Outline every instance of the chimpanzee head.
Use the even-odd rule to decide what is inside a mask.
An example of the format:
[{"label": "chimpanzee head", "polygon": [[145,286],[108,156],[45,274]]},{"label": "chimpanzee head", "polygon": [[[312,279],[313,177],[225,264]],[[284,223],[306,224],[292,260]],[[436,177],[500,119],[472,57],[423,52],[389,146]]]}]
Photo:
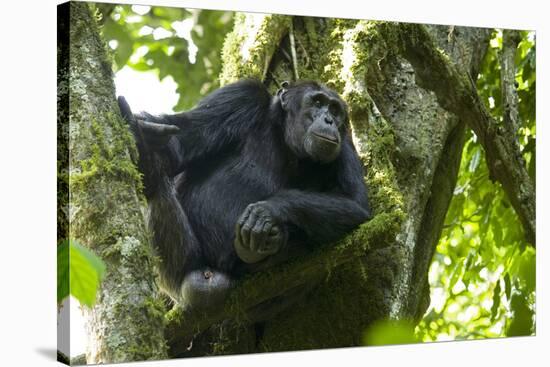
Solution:
[{"label": "chimpanzee head", "polygon": [[277,94],[281,107],[285,112],[284,129],[285,140],[290,149],[300,158],[309,158],[317,162],[326,163],[333,161],[340,154],[342,140],[346,133],[348,116],[346,104],[337,93],[316,82],[303,82],[293,85],[284,82]]}]

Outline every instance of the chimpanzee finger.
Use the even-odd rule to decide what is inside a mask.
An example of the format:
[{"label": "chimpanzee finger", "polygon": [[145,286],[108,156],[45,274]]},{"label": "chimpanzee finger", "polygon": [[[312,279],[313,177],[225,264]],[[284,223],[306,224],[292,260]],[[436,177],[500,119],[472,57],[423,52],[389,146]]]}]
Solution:
[{"label": "chimpanzee finger", "polygon": [[250,249],[253,251],[259,252],[261,247],[263,246],[266,238],[266,232],[264,229],[265,225],[269,223],[260,218],[256,222],[254,226],[251,231],[250,238]]},{"label": "chimpanzee finger", "polygon": [[253,204],[249,204],[245,209],[245,211],[243,212],[241,225],[245,225],[244,224],[248,219],[248,218],[253,210],[254,206]]},{"label": "chimpanzee finger", "polygon": [[255,209],[258,207],[254,204],[249,204],[245,209],[241,215],[238,220],[235,228],[237,241],[241,244],[241,246],[245,248],[250,249],[250,239],[246,236],[242,236],[246,233],[249,233],[249,228],[243,229],[245,224],[249,223],[250,229],[255,220],[256,219],[250,219],[251,215],[255,215]]},{"label": "chimpanzee finger", "polygon": [[236,230],[240,232],[241,229],[244,224],[248,219],[249,216],[252,209],[251,205],[250,205],[246,207],[244,211],[239,218],[237,222],[236,229]]},{"label": "chimpanzee finger", "polygon": [[270,234],[270,235],[266,240],[263,247],[259,253],[263,254],[264,255],[272,255],[276,253],[281,249],[283,242],[283,233],[279,231],[278,230],[276,234]]},{"label": "chimpanzee finger", "polygon": [[269,237],[273,237],[279,235],[281,231],[278,225],[273,225],[269,230]]},{"label": "chimpanzee finger", "polygon": [[256,249],[252,248],[250,240],[251,231],[253,227],[257,220],[257,216],[254,210],[251,210],[247,220],[246,221],[243,225],[241,229],[241,234],[243,242],[244,243],[246,248],[250,249],[252,251],[256,251]]},{"label": "chimpanzee finger", "polygon": [[235,243],[241,247],[244,247],[244,242],[243,244],[240,228],[239,222],[238,220],[235,226]]},{"label": "chimpanzee finger", "polygon": [[138,120],[138,123],[143,132],[148,135],[159,135],[163,136],[176,134],[180,131],[178,127],[174,125],[171,125],[155,123],[143,120]]},{"label": "chimpanzee finger", "polygon": [[247,247],[248,243],[245,244],[242,237],[241,232],[242,227],[248,218],[249,215],[251,210],[250,206],[248,206],[241,215],[237,221],[235,226],[235,230],[236,242],[242,247]]}]

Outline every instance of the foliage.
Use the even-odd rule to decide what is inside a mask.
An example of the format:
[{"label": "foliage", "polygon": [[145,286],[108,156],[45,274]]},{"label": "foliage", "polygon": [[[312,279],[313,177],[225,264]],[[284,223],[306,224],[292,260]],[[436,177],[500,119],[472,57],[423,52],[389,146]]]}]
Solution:
[{"label": "foliage", "polygon": [[[432,302],[426,315],[417,328],[417,334],[423,341],[466,339],[522,335],[531,335],[534,331],[535,285],[535,250],[525,242],[520,222],[509,201],[499,184],[490,180],[484,152],[475,135],[470,133],[463,152],[458,181],[446,219],[446,223],[435,254],[429,275]],[[535,42],[533,33],[523,32],[516,59],[516,79],[519,97],[519,114],[521,125],[518,136],[530,176],[535,179]],[[499,53],[502,48],[502,32],[495,30],[477,82],[479,92],[493,116],[502,116]]]},{"label": "foliage", "polygon": [[386,345],[407,344],[420,342],[414,333],[414,325],[412,322],[404,320],[381,320],[376,322],[375,322],[369,327],[365,333],[363,343],[364,345],[373,346]]},{"label": "foliage", "polygon": [[105,273],[105,266],[102,260],[88,249],[82,246],[73,240],[66,240],[57,246],[57,302],[61,303],[69,294],[75,297],[81,304],[91,307],[95,304],[97,291]]},{"label": "foliage", "polygon": [[105,40],[113,50],[115,70],[121,70],[125,65],[139,71],[157,70],[159,81],[170,75],[178,85],[177,91],[179,98],[174,110],[188,109],[198,102],[202,96],[219,87],[217,76],[221,69],[220,51],[226,34],[231,30],[233,13],[229,12],[193,9],[128,5],[118,5],[113,8],[109,7],[99,7],[104,19],[102,31]]}]

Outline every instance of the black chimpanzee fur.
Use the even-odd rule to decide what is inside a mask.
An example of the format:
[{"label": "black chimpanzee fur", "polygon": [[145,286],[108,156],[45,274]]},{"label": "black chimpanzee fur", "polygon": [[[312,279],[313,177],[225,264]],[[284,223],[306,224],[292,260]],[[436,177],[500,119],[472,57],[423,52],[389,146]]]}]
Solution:
[{"label": "black chimpanzee fur", "polygon": [[256,271],[307,249],[307,245],[331,242],[338,239],[371,217],[361,163],[351,140],[346,105],[335,92],[315,82],[301,82],[291,86],[287,83],[272,97],[261,83],[253,80],[243,80],[219,89],[206,97],[192,110],[174,115],[153,116],[146,113],[133,115],[124,98],[119,96],[119,105],[135,136],[140,157],[139,167],[144,176],[145,193],[149,204],[149,225],[153,235],[153,245],[161,260],[161,286],[174,299],[187,308],[211,308],[222,302],[233,281],[244,273]]}]

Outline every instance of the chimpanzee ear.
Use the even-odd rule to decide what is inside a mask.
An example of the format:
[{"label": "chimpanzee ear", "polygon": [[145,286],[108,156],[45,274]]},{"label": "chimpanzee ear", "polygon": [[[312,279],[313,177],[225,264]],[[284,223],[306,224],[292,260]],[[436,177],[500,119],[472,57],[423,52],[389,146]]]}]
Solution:
[{"label": "chimpanzee ear", "polygon": [[288,85],[289,87],[289,83],[288,81],[284,81],[281,83],[281,87],[277,92],[277,96],[280,102],[282,108],[286,111],[287,109],[287,102],[285,99],[285,95],[287,91]]}]

